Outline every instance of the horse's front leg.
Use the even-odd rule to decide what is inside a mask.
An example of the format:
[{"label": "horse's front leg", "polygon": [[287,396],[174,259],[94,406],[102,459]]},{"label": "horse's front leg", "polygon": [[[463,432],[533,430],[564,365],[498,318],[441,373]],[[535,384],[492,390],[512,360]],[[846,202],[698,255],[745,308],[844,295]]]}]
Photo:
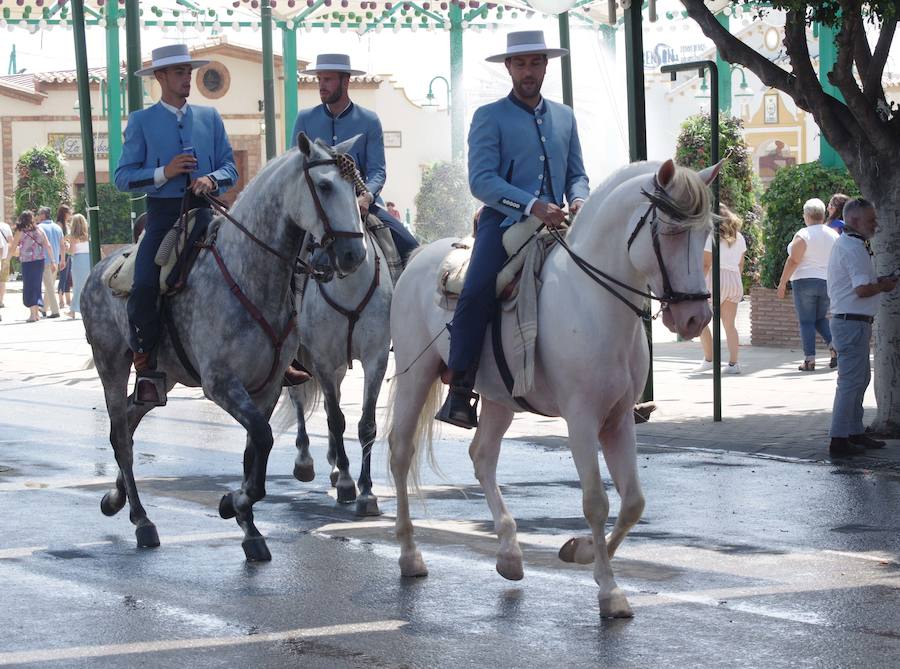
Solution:
[{"label": "horse's front leg", "polygon": [[[297,423],[297,436],[295,440],[297,451],[293,472],[294,477],[301,482],[309,482],[314,480],[315,476],[314,463],[309,450],[309,438],[306,426],[304,397],[306,393],[302,386],[293,386],[288,389],[288,393],[295,410]],[[310,379],[306,384],[315,383],[315,379]]]},{"label": "horse's front leg", "polygon": [[273,443],[273,436],[268,420],[278,396],[278,387],[266,389],[268,395],[261,411],[252,400],[244,386],[237,378],[206,374],[203,385],[206,395],[233,416],[247,430],[247,438],[243,460],[244,474],[242,487],[225,494],[220,501],[219,510],[220,516],[225,519],[235,517],[244,534],[242,545],[247,561],[267,561],[272,559],[264,538],[255,526],[252,506],[266,496],[265,481],[268,459]]},{"label": "horse's front leg", "polygon": [[343,372],[331,374],[324,374],[321,378],[320,383],[324,398],[329,435],[328,461],[332,464],[331,483],[336,489],[338,503],[347,504],[354,502],[357,496],[356,486],[349,472],[349,460],[346,454],[343,435],[346,425],[345,417],[340,407],[340,385],[343,378]]},{"label": "horse's front leg", "polygon": [[505,578],[512,580],[520,580],[524,576],[522,552],[517,541],[517,528],[516,523],[506,506],[496,480],[496,471],[503,436],[511,423],[514,415],[514,411],[484,398],[478,427],[469,449],[469,453],[474,465],[475,474],[483,489],[487,503],[492,513],[495,528],[500,544],[497,555],[496,568],[498,573]]},{"label": "horse's front leg", "polygon": [[365,381],[362,413],[358,426],[358,434],[362,452],[362,459],[359,480],[358,478],[359,496],[356,502],[356,515],[361,516],[376,516],[381,514],[377,498],[372,492],[371,467],[371,455],[373,444],[377,436],[376,413],[376,406],[381,386],[387,368],[387,345],[384,349],[385,355],[381,355],[373,362],[367,362],[364,368],[365,374]]},{"label": "horse's front leg", "polygon": [[600,476],[598,453],[599,426],[596,418],[592,415],[587,407],[581,406],[566,416],[569,432],[569,443],[582,488],[583,512],[592,532],[594,545],[594,578],[600,589],[598,599],[600,614],[604,617],[629,617],[633,615],[624,593],[616,584],[607,551],[604,533],[609,511],[609,501]]}]

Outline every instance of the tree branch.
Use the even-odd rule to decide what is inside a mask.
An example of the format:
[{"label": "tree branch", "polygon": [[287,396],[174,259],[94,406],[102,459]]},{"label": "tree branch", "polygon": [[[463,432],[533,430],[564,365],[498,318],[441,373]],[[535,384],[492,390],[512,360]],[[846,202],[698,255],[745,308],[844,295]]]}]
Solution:
[{"label": "tree branch", "polygon": [[[863,90],[868,98],[874,100],[883,98],[884,94],[881,81],[897,26],[897,17],[895,16],[883,22],[872,60],[863,79]],[[866,44],[868,40],[857,40]]]},{"label": "tree branch", "polygon": [[[853,42],[854,59],[860,78],[864,81],[870,69],[872,60],[872,55],[869,48],[868,39],[857,40]],[[855,10],[850,14],[844,14],[846,21],[852,21],[856,34],[865,34],[861,11]]]}]

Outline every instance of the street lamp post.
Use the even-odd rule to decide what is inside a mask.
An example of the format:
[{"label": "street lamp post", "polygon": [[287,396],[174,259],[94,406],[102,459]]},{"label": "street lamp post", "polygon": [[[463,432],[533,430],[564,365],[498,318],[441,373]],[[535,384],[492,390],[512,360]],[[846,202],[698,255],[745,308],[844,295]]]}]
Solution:
[{"label": "street lamp post", "polygon": [[[712,296],[713,322],[712,326],[713,342],[713,421],[719,423],[722,419],[721,377],[720,286],[720,274],[719,225],[716,219],[713,229],[712,256]],[[661,72],[670,73],[672,82],[677,79],[677,72],[695,70],[704,78],[706,68],[710,73],[709,80],[711,97],[710,104],[711,154],[713,164],[717,164],[719,160],[719,89],[718,68],[715,61],[706,60],[661,66]],[[719,182],[717,178],[712,185],[713,197],[713,210],[718,216],[719,208]]]},{"label": "street lamp post", "polygon": [[426,95],[427,103],[423,106],[438,106],[434,101],[433,85],[435,81],[439,81],[443,82],[446,88],[447,99],[446,110],[449,116],[451,109],[451,89],[449,81],[444,77],[439,75],[432,78],[428,86],[428,91]]}]

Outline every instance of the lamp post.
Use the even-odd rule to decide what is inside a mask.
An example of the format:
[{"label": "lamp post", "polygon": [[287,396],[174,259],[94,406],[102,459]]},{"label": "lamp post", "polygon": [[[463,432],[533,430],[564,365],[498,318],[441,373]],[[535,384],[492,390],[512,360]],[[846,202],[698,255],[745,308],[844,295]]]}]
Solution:
[{"label": "lamp post", "polygon": [[446,111],[449,116],[451,109],[451,89],[449,81],[444,77],[439,75],[432,78],[428,86],[428,91],[426,95],[427,102],[424,106],[438,106],[434,101],[433,85],[435,81],[442,81],[446,87],[447,100]]},{"label": "lamp post", "polygon": [[[717,221],[713,228],[712,254],[713,258],[712,271],[713,345],[713,400],[714,422],[721,422],[722,418],[721,378],[720,285],[720,268],[719,225]],[[710,93],[711,97],[710,106],[711,158],[714,164],[719,163],[719,89],[718,68],[715,61],[704,60],[661,66],[661,73],[670,73],[672,82],[677,79],[677,72],[696,70],[706,83],[705,70],[709,70]],[[713,211],[718,215],[719,209],[719,183],[717,178],[712,185],[713,197]]]}]

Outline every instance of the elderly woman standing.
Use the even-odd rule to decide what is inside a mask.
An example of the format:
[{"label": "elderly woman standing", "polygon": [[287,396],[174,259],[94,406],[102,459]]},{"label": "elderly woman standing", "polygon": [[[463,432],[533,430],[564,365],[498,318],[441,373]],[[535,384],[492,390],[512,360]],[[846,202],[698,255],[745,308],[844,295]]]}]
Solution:
[{"label": "elderly woman standing", "polygon": [[40,309],[43,305],[41,296],[44,266],[45,262],[50,262],[52,271],[56,272],[56,264],[53,260],[52,248],[48,239],[44,232],[35,225],[33,212],[27,210],[20,213],[13,242],[14,255],[18,256],[22,265],[23,288],[23,304],[30,309],[30,316],[26,322],[34,322],[40,319]]},{"label": "elderly woman standing", "polygon": [[815,371],[815,338],[817,330],[832,352],[830,367],[837,367],[836,354],[831,345],[832,338],[828,321],[826,317],[829,306],[826,279],[827,267],[831,251],[839,235],[836,231],[824,224],[827,209],[821,200],[814,198],[804,203],[803,212],[805,227],[796,233],[787,248],[788,255],[777,290],[778,297],[784,299],[788,281],[790,281],[799,324],[805,359],[799,371]]}]

